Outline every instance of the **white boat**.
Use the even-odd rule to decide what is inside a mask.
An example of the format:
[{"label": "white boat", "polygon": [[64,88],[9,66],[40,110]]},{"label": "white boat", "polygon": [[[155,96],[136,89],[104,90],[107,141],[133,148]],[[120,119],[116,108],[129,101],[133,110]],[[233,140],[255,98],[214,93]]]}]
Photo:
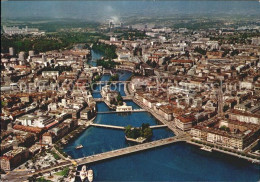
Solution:
[{"label": "white boat", "polygon": [[80,172],[80,178],[82,182],[84,182],[84,181],[88,175],[88,173],[86,169],[86,168],[85,164],[83,167],[82,165],[82,168]]},{"label": "white boat", "polygon": [[207,152],[212,152],[212,148],[204,146],[200,148],[202,149],[200,150],[209,151]]},{"label": "white boat", "polygon": [[91,170],[88,170],[88,175],[87,178],[88,176],[88,181],[91,182],[93,181],[93,170],[89,169]]},{"label": "white boat", "polygon": [[76,146],[76,149],[80,149],[83,148],[83,145],[78,145],[80,146]]}]

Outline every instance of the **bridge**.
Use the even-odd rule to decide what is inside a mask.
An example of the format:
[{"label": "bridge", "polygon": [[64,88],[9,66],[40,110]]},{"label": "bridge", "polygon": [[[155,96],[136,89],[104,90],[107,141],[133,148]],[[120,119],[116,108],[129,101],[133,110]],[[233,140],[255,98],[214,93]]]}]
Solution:
[{"label": "bridge", "polygon": [[131,95],[127,95],[129,96],[122,96],[123,100],[132,100],[133,98],[133,96]]},{"label": "bridge", "polygon": [[99,124],[93,123],[89,125],[92,126],[107,128],[116,129],[124,130],[124,127],[120,126],[110,125]]},{"label": "bridge", "polygon": [[111,70],[109,70],[103,69],[103,74],[110,74],[111,76]]},{"label": "bridge", "polygon": [[115,70],[121,70],[125,71],[134,72],[134,68],[120,67],[116,67]]},{"label": "bridge", "polygon": [[[109,125],[103,124],[91,123],[90,126],[93,126],[107,128],[116,129],[123,130],[126,128],[122,126]],[[166,125],[154,125],[149,127],[152,129],[159,128],[163,128],[168,126]]]},{"label": "bridge", "polygon": [[176,136],[164,139],[154,141],[142,144],[140,144],[124,148],[107,152],[102,153],[93,155],[91,156],[80,158],[75,160],[79,166],[80,165],[87,164],[95,162],[113,158],[141,151],[146,150],[153,148],[171,144],[176,142],[185,141],[186,141],[186,137],[184,135],[182,136]]},{"label": "bridge", "polygon": [[112,84],[123,83],[130,83],[130,81],[122,81],[118,80],[120,81],[98,81],[94,84],[99,84],[106,83],[104,84],[108,83]]},{"label": "bridge", "polygon": [[143,112],[147,110],[141,109],[133,109],[135,110],[127,111],[111,111],[97,112],[97,114],[103,114],[116,113],[124,113],[137,112]]},{"label": "bridge", "polygon": [[99,102],[101,102],[105,100],[102,98],[94,98],[94,101]]},{"label": "bridge", "polygon": [[[132,100],[133,98],[133,96],[129,95],[127,96],[122,96],[123,100]],[[93,97],[94,101],[99,102],[103,101],[104,102],[105,102],[104,98],[94,98]],[[97,93],[96,91],[95,93]]]}]

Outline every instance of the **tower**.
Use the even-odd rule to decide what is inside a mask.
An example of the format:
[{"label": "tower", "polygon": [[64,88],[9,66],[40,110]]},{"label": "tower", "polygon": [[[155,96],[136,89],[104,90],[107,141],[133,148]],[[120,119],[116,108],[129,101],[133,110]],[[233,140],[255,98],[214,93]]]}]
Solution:
[{"label": "tower", "polygon": [[221,84],[218,91],[218,115],[221,115],[219,116],[223,115],[223,97],[222,84]]},{"label": "tower", "polygon": [[9,47],[9,54],[12,56],[14,56],[14,48],[13,47]]},{"label": "tower", "polygon": [[25,57],[25,52],[20,52],[18,56],[18,58],[20,61],[24,61]]},{"label": "tower", "polygon": [[32,50],[29,51],[29,56],[34,56],[34,51]]},{"label": "tower", "polygon": [[114,26],[113,22],[111,20],[109,23],[109,28],[113,28]]}]

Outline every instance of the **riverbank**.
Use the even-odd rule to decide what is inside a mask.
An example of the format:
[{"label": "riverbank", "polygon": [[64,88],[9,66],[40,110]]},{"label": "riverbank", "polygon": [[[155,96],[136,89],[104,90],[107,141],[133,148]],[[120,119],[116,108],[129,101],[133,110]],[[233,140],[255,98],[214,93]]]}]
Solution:
[{"label": "riverbank", "polygon": [[259,166],[231,156],[225,155],[219,155],[214,152],[206,152],[193,145],[188,144],[184,142],[178,142],[176,143],[167,145],[152,149],[146,150],[115,158],[110,160],[106,160],[90,164],[91,169],[95,170],[95,180],[98,181],[174,181],[199,181],[259,181]]},{"label": "riverbank", "polygon": [[166,121],[163,117],[154,112],[153,110],[146,106],[140,101],[138,99],[134,98],[133,101],[134,102],[142,108],[144,109],[151,114],[159,121],[161,122],[161,124],[167,125],[167,126],[175,135],[179,135],[184,134],[184,132],[178,129],[174,126],[173,122]]},{"label": "riverbank", "polygon": [[96,116],[90,120],[85,123],[69,133],[68,134],[68,135],[55,142],[55,145],[53,147],[57,152],[58,150],[58,155],[60,155],[64,156],[60,158],[67,158],[71,159],[71,156],[70,156],[66,153],[63,151],[64,147],[65,146],[71,142],[73,140],[81,135],[84,131],[90,127],[94,120],[95,120]]},{"label": "riverbank", "polygon": [[[175,134],[183,134],[184,132],[177,129],[173,124],[173,121],[171,125],[169,121],[167,121],[153,111],[149,108],[146,106],[140,101],[135,98],[132,100],[141,107],[148,111],[149,112],[157,119],[162,123],[168,126],[168,128],[172,130]],[[220,152],[230,155],[232,155],[236,157],[242,158],[254,163],[260,164],[260,160],[255,156],[251,155],[247,153],[240,154],[236,153],[240,151],[235,152],[230,149],[223,147],[216,148],[215,146],[214,150]],[[186,142],[190,144],[191,144],[195,145],[199,143],[197,143],[190,141],[192,140],[187,140]],[[199,146],[203,147],[204,146],[210,146],[213,144],[209,144],[205,145],[201,144]],[[222,150],[221,148],[225,148],[227,150]],[[228,151],[229,150],[231,151]],[[249,157],[250,156],[252,157]]]},{"label": "riverbank", "polygon": [[248,157],[251,155],[237,151],[237,153],[231,151],[231,149],[224,147],[217,146],[213,146],[212,144],[201,141],[191,140],[187,140],[186,143],[194,145],[201,147],[207,146],[211,148],[211,149],[216,151],[219,152],[234,156],[240,158],[241,158],[253,163],[260,164],[260,160],[255,158],[251,158],[255,156]]}]

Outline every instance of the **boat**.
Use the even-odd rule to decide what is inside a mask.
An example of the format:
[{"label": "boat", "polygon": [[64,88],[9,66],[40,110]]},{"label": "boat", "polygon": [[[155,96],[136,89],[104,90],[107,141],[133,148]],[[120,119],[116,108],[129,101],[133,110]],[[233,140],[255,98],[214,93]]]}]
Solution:
[{"label": "boat", "polygon": [[82,168],[80,172],[80,178],[82,182],[84,182],[84,181],[88,175],[88,173],[86,169],[86,165],[82,166]]},{"label": "boat", "polygon": [[260,150],[257,150],[253,153],[260,154]]},{"label": "boat", "polygon": [[88,174],[87,178],[88,176],[88,181],[91,182],[93,181],[93,170],[89,169],[91,170],[88,170],[87,174]]},{"label": "boat", "polygon": [[211,152],[212,152],[212,148],[204,146],[199,149],[206,151]]},{"label": "boat", "polygon": [[76,146],[76,149],[80,149],[83,148],[83,145],[78,145],[80,146]]}]

